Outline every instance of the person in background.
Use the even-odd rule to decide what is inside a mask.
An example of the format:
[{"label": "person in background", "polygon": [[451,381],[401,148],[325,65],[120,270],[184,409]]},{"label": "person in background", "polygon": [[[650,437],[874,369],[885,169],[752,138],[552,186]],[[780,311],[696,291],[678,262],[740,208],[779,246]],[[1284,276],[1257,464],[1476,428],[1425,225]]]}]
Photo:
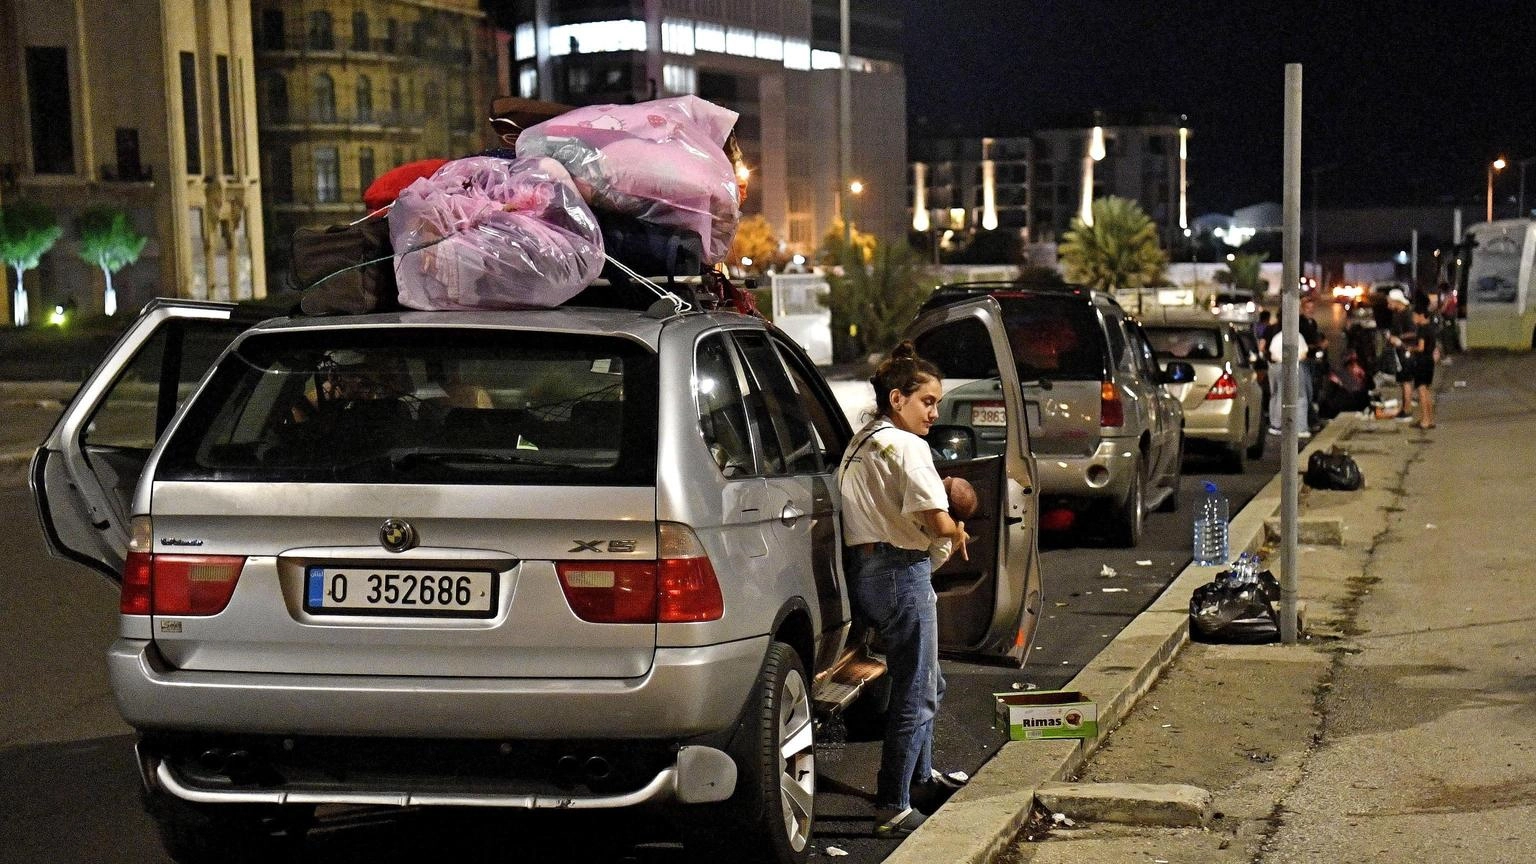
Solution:
[{"label": "person in background", "polygon": [[1269,309],[1262,309],[1253,327],[1253,331],[1258,345],[1259,352],[1267,356],[1267,345],[1272,327],[1271,320],[1273,315]]},{"label": "person in background", "polygon": [[1409,308],[1408,297],[1402,289],[1394,288],[1388,294],[1389,319],[1387,332],[1387,341],[1398,354],[1398,370],[1395,377],[1400,386],[1401,396],[1397,419],[1404,421],[1412,419],[1413,391],[1413,373],[1407,361],[1407,345],[1405,341],[1415,330]]},{"label": "person in background", "polygon": [[[1283,417],[1283,382],[1286,374],[1283,359],[1284,334],[1283,320],[1278,315],[1267,346],[1270,365],[1268,380],[1270,389],[1269,434],[1278,435],[1282,433]],[[1295,341],[1298,358],[1303,358],[1299,365],[1298,399],[1294,411],[1298,437],[1303,440],[1310,438],[1310,431],[1307,421],[1310,395],[1308,364],[1304,362],[1306,354],[1306,343],[1299,332]]]},{"label": "person in background", "polygon": [[1300,315],[1297,326],[1306,347],[1301,354],[1300,382],[1301,392],[1299,397],[1300,403],[1306,406],[1306,423],[1299,426],[1303,431],[1314,432],[1320,428],[1316,399],[1316,394],[1321,380],[1328,367],[1327,354],[1328,341],[1313,316],[1315,309],[1315,298],[1309,294],[1300,298]]},{"label": "person in background", "polygon": [[1414,306],[1413,313],[1414,331],[1407,343],[1409,348],[1409,361],[1406,365],[1411,371],[1411,379],[1419,397],[1419,414],[1416,426],[1423,431],[1435,428],[1435,405],[1432,387],[1438,354],[1438,324],[1432,320],[1431,310],[1426,298],[1420,297]]},{"label": "person in background", "polygon": [[968,559],[964,526],[949,515],[949,500],[924,437],[935,421],[943,382],[938,369],[918,356],[911,341],[904,341],[880,364],[872,380],[878,414],[853,437],[839,467],[838,484],[842,496],[844,541],[851,551],[849,587],[856,612],[876,629],[884,643],[891,693],[876,789],[876,837],[903,837],[915,830],[927,816],[913,804],[915,793],[932,811],[965,776],[938,772],[932,766],[933,720],[945,686],[938,660],[937,597],[933,588],[930,549],[936,541],[948,540],[954,553]]}]

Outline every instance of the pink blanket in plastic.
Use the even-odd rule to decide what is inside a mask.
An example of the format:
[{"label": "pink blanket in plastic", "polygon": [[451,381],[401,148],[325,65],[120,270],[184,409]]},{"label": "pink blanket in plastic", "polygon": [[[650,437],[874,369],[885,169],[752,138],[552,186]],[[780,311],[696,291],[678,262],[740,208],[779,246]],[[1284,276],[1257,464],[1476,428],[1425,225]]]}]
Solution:
[{"label": "pink blanket in plastic", "polygon": [[431,177],[417,180],[401,192],[388,216],[400,303],[407,308],[426,310],[553,307],[571,298],[596,279],[603,266],[603,244],[598,224],[566,171],[556,160],[538,158],[510,160],[492,157],[472,157],[448,162]]},{"label": "pink blanket in plastic", "polygon": [[516,145],[518,156],[549,156],[563,163],[594,210],[624,213],[652,223],[694,230],[704,242],[706,260],[712,264],[725,258],[738,224],[740,202],[734,167],[722,148],[737,119],[737,113],[690,95],[627,105],[601,105],[578,108],[527,129],[519,135]]}]

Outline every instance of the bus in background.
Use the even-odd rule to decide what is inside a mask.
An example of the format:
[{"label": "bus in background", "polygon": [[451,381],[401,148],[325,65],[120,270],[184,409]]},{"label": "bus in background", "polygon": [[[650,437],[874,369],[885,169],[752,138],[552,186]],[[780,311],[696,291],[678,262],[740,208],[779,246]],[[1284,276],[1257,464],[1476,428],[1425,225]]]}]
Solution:
[{"label": "bus in background", "polygon": [[1536,349],[1536,278],[1536,219],[1510,219],[1472,225],[1466,232],[1464,245],[1459,249],[1462,264],[1458,288],[1465,307],[1465,330],[1462,343],[1468,348]]}]

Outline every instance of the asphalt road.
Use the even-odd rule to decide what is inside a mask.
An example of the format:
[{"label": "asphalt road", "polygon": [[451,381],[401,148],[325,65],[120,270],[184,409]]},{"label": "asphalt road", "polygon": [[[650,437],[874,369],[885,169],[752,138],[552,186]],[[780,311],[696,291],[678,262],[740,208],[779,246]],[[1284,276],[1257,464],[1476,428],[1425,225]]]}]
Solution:
[{"label": "asphalt road", "polygon": [[[4,671],[6,697],[0,707],[0,862],[91,861],[106,864],[157,864],[167,860],[139,806],[130,732],[116,717],[101,658],[116,629],[116,586],[87,569],[46,556],[21,471],[11,470],[0,477],[0,513],[9,529],[0,536],[0,666]],[[992,692],[1027,687],[1055,689],[1068,680],[1154,598],[1187,561],[1194,490],[1201,479],[1216,478],[1236,511],[1274,474],[1279,464],[1274,446],[1242,476],[1221,475],[1192,456],[1187,464],[1180,511],[1150,515],[1143,544],[1134,551],[1103,546],[1088,534],[1044,537],[1045,618],[1023,670],[945,661],[948,693],[936,725],[936,764],[975,772],[1002,744],[1004,735],[992,722]],[[649,812],[589,816],[577,814],[440,813],[354,810],[328,814],[310,839],[305,860],[338,864],[444,861],[676,862],[684,858],[666,821]],[[873,864],[891,853],[896,843],[871,839],[870,802],[879,742],[854,740],[821,747],[817,846],[844,849],[848,864]]]}]

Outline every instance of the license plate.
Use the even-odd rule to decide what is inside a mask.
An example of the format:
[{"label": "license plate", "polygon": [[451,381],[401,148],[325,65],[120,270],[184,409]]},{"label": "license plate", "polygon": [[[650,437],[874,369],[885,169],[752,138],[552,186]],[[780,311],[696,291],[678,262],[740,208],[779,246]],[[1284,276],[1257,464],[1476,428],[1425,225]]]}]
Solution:
[{"label": "license plate", "polygon": [[488,572],[425,570],[389,571],[365,568],[315,566],[307,568],[306,579],[305,610],[313,614],[380,614],[384,615],[488,617],[495,611],[496,574]]},{"label": "license plate", "polygon": [[1007,426],[1005,407],[1003,403],[973,403],[971,409],[971,425],[976,426]]}]

